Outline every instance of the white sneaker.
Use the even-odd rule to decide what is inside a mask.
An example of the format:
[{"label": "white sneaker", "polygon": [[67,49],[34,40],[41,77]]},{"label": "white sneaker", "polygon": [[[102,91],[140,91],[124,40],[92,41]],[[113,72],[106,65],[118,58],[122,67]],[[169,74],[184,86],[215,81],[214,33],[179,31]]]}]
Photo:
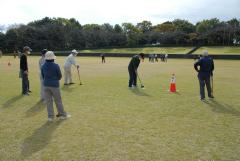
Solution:
[{"label": "white sneaker", "polygon": [[53,122],[53,118],[48,118],[49,123],[50,122]]},{"label": "white sneaker", "polygon": [[71,118],[71,116],[72,115],[68,114],[65,116],[60,116],[59,119],[64,120],[68,118]]}]

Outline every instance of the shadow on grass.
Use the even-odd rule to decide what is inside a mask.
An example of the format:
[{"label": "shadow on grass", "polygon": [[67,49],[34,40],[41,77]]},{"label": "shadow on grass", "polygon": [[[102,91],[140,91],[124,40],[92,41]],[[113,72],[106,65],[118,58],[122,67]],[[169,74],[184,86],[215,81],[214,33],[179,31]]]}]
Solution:
[{"label": "shadow on grass", "polygon": [[54,132],[57,128],[63,121],[59,121],[55,122],[47,122],[40,127],[41,128],[36,129],[34,133],[29,137],[24,140],[22,144],[21,151],[21,155],[23,158],[27,158],[31,156],[35,153],[43,149],[48,145],[51,140],[52,136]]},{"label": "shadow on grass", "polygon": [[141,89],[141,90],[138,88],[132,88],[134,89],[129,89],[131,92],[139,96],[145,96],[149,97],[151,96],[143,91],[145,89]]},{"label": "shadow on grass", "polygon": [[207,104],[211,107],[212,107],[212,111],[220,113],[224,113],[229,114],[236,116],[240,117],[238,116],[240,116],[240,111],[239,111],[235,109],[231,106],[227,104],[222,104],[215,100],[211,100],[210,102],[204,102]]},{"label": "shadow on grass", "polygon": [[6,108],[11,106],[16,102],[25,96],[21,95],[17,95],[19,96],[14,96],[14,97],[8,100],[4,103],[3,102],[2,108]]},{"label": "shadow on grass", "polygon": [[45,106],[46,108],[46,106],[43,101],[40,100],[34,104],[31,108],[26,111],[26,117],[30,117],[35,115],[44,109]]},{"label": "shadow on grass", "polygon": [[71,92],[73,91],[72,85],[63,85],[61,89],[64,91]]}]

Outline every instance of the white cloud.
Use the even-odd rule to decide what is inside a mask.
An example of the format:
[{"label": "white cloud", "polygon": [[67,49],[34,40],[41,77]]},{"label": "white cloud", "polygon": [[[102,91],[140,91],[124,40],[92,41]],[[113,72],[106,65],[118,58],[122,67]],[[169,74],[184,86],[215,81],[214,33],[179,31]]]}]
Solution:
[{"label": "white cloud", "polygon": [[52,17],[76,18],[81,24],[92,23],[96,23],[101,24],[107,22],[113,24],[127,22],[137,23],[143,20],[149,20],[156,24],[168,20],[172,20],[178,18],[190,20],[192,23],[203,19],[216,17],[224,20],[240,16],[240,12],[239,8],[240,4],[240,0],[230,0],[222,2],[217,0],[145,0],[69,0],[65,1],[47,0],[36,1],[32,0],[1,0],[1,5],[0,24],[27,23],[31,21],[40,19],[47,16]]}]

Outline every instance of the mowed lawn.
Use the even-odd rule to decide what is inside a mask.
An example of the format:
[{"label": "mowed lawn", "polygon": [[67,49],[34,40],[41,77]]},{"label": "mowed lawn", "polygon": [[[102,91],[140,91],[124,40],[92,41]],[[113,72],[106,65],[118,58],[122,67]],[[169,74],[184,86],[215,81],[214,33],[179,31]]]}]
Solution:
[{"label": "mowed lawn", "polygon": [[[101,64],[99,58],[78,57],[83,85],[76,84],[65,88],[61,79],[61,88],[64,107],[73,117],[64,121],[56,120],[51,123],[47,123],[47,114],[45,105],[39,102],[39,96],[38,57],[29,57],[30,79],[32,93],[31,96],[21,96],[21,81],[18,77],[19,60],[12,57],[2,57],[0,61],[0,146],[0,160],[67,160],[137,160],[239,160],[240,156],[240,79],[239,71],[240,65],[239,61],[233,61],[215,60],[214,91],[215,99],[204,102],[199,101],[199,88],[196,73],[193,69],[194,60],[183,60],[171,59],[166,63],[150,63],[146,61],[140,65],[139,72],[146,89],[128,89],[127,85],[128,79],[127,66],[129,62],[129,58],[106,58],[107,64]],[[168,92],[170,77],[172,73],[176,73],[178,93],[173,94]],[[73,80],[78,83],[76,69],[73,69]],[[62,66],[64,57],[57,57],[57,62]],[[11,66],[6,65],[10,59]]]},{"label": "mowed lawn", "polygon": [[236,47],[220,46],[213,46],[211,47],[202,47],[195,51],[193,54],[201,54],[204,53],[202,52],[206,50],[210,53],[208,54],[215,55],[215,54],[222,55],[240,55],[240,47]]},{"label": "mowed lawn", "polygon": [[144,52],[142,53],[151,54],[170,54],[185,54],[190,51],[193,47],[145,47],[141,48],[125,48],[107,49],[100,49],[84,50],[80,50],[81,53],[132,53],[134,54]]}]

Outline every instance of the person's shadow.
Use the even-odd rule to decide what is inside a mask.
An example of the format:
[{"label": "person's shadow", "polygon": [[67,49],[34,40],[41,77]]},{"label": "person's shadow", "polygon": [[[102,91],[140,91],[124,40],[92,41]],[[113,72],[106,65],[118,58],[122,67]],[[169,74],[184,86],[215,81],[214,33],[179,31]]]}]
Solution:
[{"label": "person's shadow", "polygon": [[22,98],[23,98],[23,95],[16,95],[18,96],[13,96],[15,97],[11,98],[4,103],[2,104],[2,108],[6,108],[11,106],[16,102]]},{"label": "person's shadow", "polygon": [[64,85],[64,87],[63,85],[61,89],[64,91],[71,92],[73,91],[72,85]]},{"label": "person's shadow", "polygon": [[138,88],[133,88],[128,90],[132,91],[131,92],[139,96],[145,96],[149,97],[151,96],[143,91],[144,89],[139,90]]},{"label": "person's shadow", "polygon": [[35,115],[44,109],[45,106],[46,108],[46,106],[43,101],[40,100],[34,104],[31,108],[26,111],[26,117],[30,117]]},{"label": "person's shadow", "polygon": [[234,116],[238,116],[239,118],[240,114],[240,111],[239,111],[235,109],[231,106],[228,104],[221,104],[217,101],[213,99],[214,100],[212,100],[209,102],[204,102],[207,104],[212,108],[212,111],[219,113],[223,113],[230,114]]},{"label": "person's shadow", "polygon": [[52,136],[54,132],[57,128],[63,121],[60,120],[56,122],[47,122],[44,124],[39,128],[35,130],[35,131],[31,136],[27,138],[23,141],[21,149],[22,149],[21,154],[21,155],[23,158],[27,158],[31,156],[35,153],[41,150],[48,145],[51,140]]}]

